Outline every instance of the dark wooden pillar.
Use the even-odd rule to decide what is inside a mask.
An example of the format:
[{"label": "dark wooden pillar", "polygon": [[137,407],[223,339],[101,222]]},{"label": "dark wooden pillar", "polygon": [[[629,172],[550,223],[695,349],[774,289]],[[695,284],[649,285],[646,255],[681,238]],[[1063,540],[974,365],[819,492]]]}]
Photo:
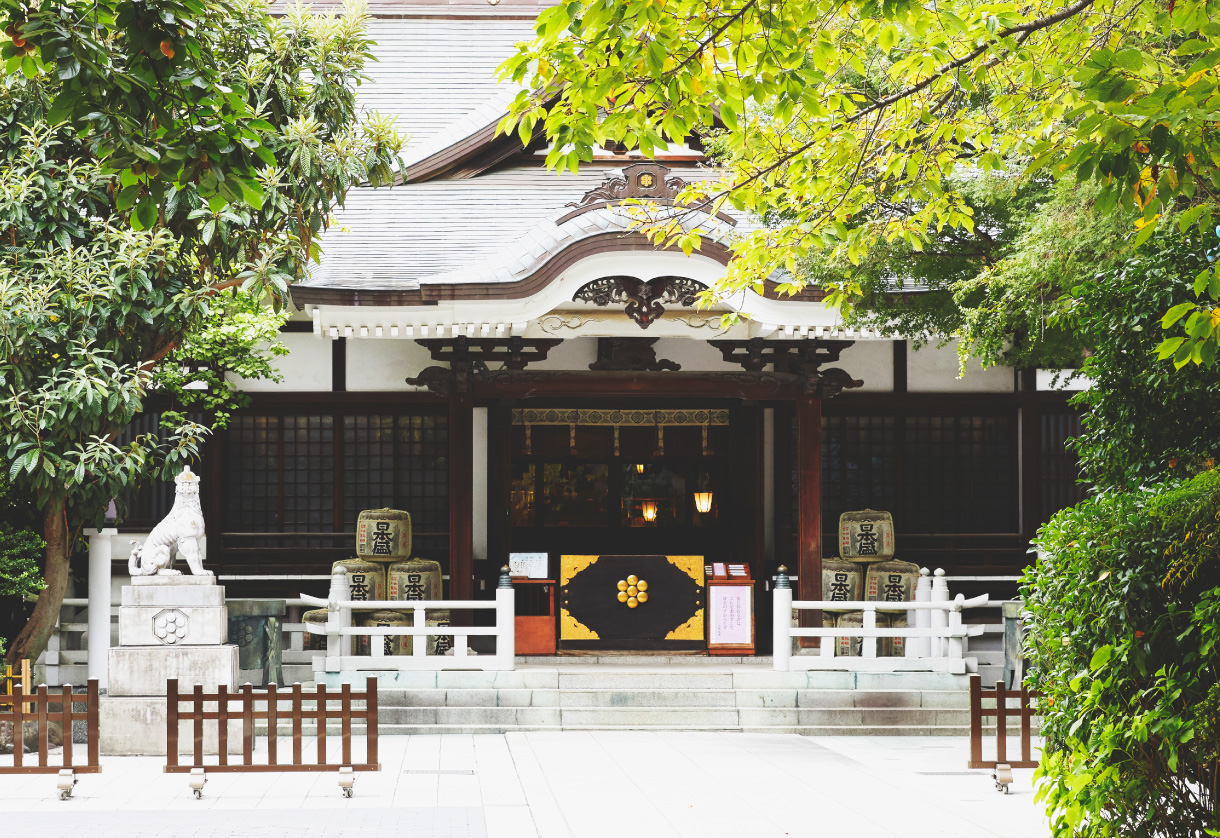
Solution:
[{"label": "dark wooden pillar", "polygon": [[[798,488],[798,600],[820,600],[822,563],[821,440],[822,401],[819,395],[803,394],[796,400]],[[821,626],[821,612],[802,611],[801,626]],[[801,638],[801,647],[818,648],[817,638]]]},{"label": "dark wooden pillar", "polygon": [[473,402],[469,372],[456,369],[453,374],[453,384],[449,394],[449,571],[450,580],[449,597],[458,600],[473,599],[473,523]]}]

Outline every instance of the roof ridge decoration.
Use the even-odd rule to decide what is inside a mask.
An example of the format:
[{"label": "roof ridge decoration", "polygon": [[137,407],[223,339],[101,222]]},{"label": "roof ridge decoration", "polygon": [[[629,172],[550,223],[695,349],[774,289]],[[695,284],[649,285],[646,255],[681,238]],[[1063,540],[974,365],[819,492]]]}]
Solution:
[{"label": "roof ridge decoration", "polygon": [[[677,201],[678,196],[690,183],[679,176],[670,174],[670,167],[654,162],[640,162],[624,166],[621,177],[611,176],[598,186],[586,192],[579,200],[565,205],[574,209],[560,217],[555,223],[560,224],[593,210],[611,207],[627,202],[651,202],[672,207],[680,206]],[[722,212],[715,215],[717,219],[731,226],[736,226],[737,220]],[[682,207],[708,214],[706,203]]]},{"label": "roof ridge decoration", "polygon": [[573,296],[573,300],[587,302],[603,307],[613,304],[625,304],[625,313],[644,330],[665,313],[664,303],[692,306],[696,303],[698,294],[706,290],[706,286],[697,281],[686,277],[664,276],[645,281],[632,276],[610,276],[597,279],[583,285]]}]

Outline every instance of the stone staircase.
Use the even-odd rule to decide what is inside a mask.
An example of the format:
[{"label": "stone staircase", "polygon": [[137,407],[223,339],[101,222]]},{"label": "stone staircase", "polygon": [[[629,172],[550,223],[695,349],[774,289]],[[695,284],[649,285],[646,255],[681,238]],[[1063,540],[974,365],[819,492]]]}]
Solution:
[{"label": "stone staircase", "polygon": [[968,685],[965,676],[922,673],[778,672],[756,662],[738,665],[692,664],[660,666],[654,663],[627,665],[523,665],[513,672],[407,672],[383,680],[379,695],[382,735],[530,731],[629,730],[658,731],[724,731],[826,735],[969,735]]}]

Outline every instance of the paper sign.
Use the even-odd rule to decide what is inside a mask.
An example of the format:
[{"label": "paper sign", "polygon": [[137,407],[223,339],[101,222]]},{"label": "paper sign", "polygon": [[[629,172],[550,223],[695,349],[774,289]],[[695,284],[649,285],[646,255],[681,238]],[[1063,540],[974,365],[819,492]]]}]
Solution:
[{"label": "paper sign", "polygon": [[548,566],[548,553],[509,553],[509,569],[511,577],[522,577],[534,579],[542,579],[547,578]]},{"label": "paper sign", "polygon": [[722,644],[735,644],[748,645],[752,642],[751,633],[751,587],[742,585],[727,586],[713,585],[709,587],[711,618],[709,643],[713,645]]}]

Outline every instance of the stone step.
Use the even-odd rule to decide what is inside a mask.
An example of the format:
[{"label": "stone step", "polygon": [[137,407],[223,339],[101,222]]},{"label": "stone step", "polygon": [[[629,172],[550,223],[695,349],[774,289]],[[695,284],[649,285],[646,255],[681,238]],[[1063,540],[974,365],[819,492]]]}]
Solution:
[{"label": "stone step", "polygon": [[558,674],[558,685],[559,689],[599,689],[604,690],[627,689],[657,689],[669,691],[682,690],[730,690],[734,688],[734,674],[731,670],[693,671],[682,671],[650,669],[642,670],[629,669],[614,671],[565,671],[561,669]]}]

